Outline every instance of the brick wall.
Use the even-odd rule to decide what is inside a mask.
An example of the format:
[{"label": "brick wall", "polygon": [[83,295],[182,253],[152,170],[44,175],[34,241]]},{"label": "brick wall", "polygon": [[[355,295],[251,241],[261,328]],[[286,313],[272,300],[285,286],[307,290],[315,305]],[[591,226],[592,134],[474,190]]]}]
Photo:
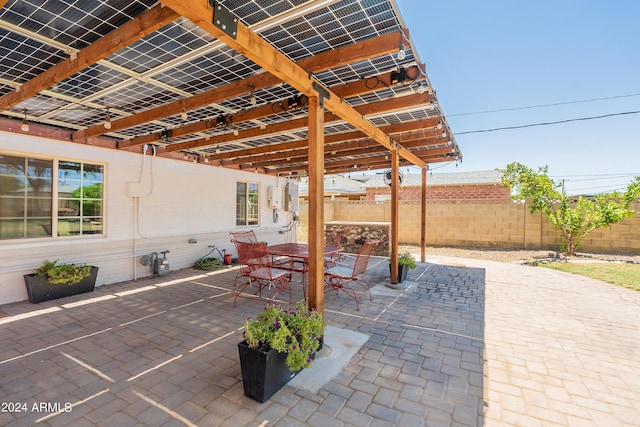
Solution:
[{"label": "brick wall", "polygon": [[[503,199],[508,200],[510,197],[509,189],[504,186],[496,184],[475,184],[473,185],[456,185],[428,186],[426,193],[427,200],[454,200],[477,199]],[[399,190],[399,200],[421,200],[421,187],[401,187]],[[374,201],[376,195],[390,195],[390,188],[366,188],[366,201]]]},{"label": "brick wall", "polygon": [[[426,203],[426,241],[428,245],[462,247],[478,247],[511,249],[558,250],[560,243],[559,234],[548,220],[539,213],[531,215],[526,203],[518,203],[502,199],[477,199],[460,201],[432,200]],[[582,251],[593,252],[631,254],[640,254],[640,213],[618,224],[591,232],[584,241]],[[370,202],[328,201],[325,205],[325,222],[334,221],[361,221],[366,222],[379,221],[390,222],[391,202]],[[402,244],[420,245],[421,205],[420,201],[401,201],[399,208],[399,239]],[[304,230],[308,221],[308,204],[302,202],[300,215]],[[634,207],[640,211],[640,203]]]}]

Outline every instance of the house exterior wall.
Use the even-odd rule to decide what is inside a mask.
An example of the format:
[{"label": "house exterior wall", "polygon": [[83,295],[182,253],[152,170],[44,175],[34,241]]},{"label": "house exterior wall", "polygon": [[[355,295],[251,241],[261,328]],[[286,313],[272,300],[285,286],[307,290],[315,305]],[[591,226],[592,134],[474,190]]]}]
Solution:
[{"label": "house exterior wall", "polygon": [[[429,201],[426,205],[426,245],[441,246],[544,250],[558,250],[560,245],[559,234],[548,220],[539,213],[530,214],[528,205],[501,199],[477,199],[457,201]],[[582,250],[588,252],[631,254],[640,254],[640,213],[618,224],[591,232],[584,240]],[[325,203],[325,222],[338,221],[364,222],[381,221],[390,221],[391,205],[389,201],[381,202],[351,202],[335,201]],[[400,244],[420,245],[421,202],[417,201],[401,201],[399,205],[399,240]],[[300,216],[303,232],[308,218],[308,205],[302,202]],[[632,207],[640,212],[640,203]],[[301,233],[300,239],[304,240],[305,236]]]},{"label": "house exterior wall", "polygon": [[[477,199],[510,199],[510,193],[507,187],[497,184],[475,184],[471,185],[449,185],[427,186],[426,196],[428,200],[454,200]],[[421,200],[421,188],[416,186],[410,187],[400,187],[398,196],[400,200]],[[375,201],[376,195],[390,195],[390,189],[380,187],[376,188],[366,188],[366,201]]]},{"label": "house exterior wall", "polygon": [[[209,250],[208,245],[216,245],[220,250],[226,249],[236,255],[228,233],[242,227],[235,227],[236,180],[260,183],[260,225],[253,228],[260,239],[274,244],[293,239],[292,233],[279,234],[290,220],[290,215],[280,211],[278,222],[274,223],[272,211],[267,202],[267,187],[278,185],[276,177],[169,159],[147,155],[141,174],[143,156],[133,153],[0,131],[0,152],[14,155],[62,159],[105,164],[105,234],[51,238],[0,240],[0,305],[27,299],[23,275],[30,273],[46,259],[100,266],[97,285],[148,277],[152,267],[140,265],[140,258],[153,252],[168,250],[171,270],[188,267]],[[138,183],[142,197],[136,198],[127,195],[128,183]],[[189,239],[196,239],[198,243],[188,243]]]}]

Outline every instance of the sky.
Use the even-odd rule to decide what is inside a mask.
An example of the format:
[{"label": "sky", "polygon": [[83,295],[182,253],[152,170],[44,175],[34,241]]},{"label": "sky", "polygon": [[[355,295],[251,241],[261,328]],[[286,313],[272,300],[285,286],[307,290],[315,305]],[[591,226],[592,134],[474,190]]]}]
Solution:
[{"label": "sky", "polygon": [[[589,0],[396,0],[421,61],[426,64],[428,76],[443,112],[463,155],[462,163],[437,163],[430,166],[431,173],[502,169],[512,162],[519,162],[535,169],[547,165],[552,179],[564,183],[567,194],[590,194],[624,189],[635,176],[640,176],[640,16],[640,0],[612,0],[608,2]],[[527,126],[573,119],[587,119],[552,125]],[[480,131],[514,126],[523,128],[485,132]],[[614,116],[596,119],[589,118],[605,115]]]}]

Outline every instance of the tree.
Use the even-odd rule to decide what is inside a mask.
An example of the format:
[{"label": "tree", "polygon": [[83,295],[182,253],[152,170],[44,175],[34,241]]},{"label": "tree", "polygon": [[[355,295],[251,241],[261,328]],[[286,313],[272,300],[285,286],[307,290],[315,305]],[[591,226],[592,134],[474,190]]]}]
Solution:
[{"label": "tree", "polygon": [[560,189],[562,184],[553,181],[547,174],[548,170],[547,166],[540,168],[536,171],[519,163],[511,163],[503,170],[502,183],[511,188],[513,197],[530,199],[530,213],[541,211],[561,233],[562,249],[566,255],[575,255],[576,249],[580,247],[583,239],[587,234],[595,229],[618,223],[636,213],[629,206],[640,197],[640,177],[636,177],[628,186],[624,193],[614,192],[595,196],[591,198],[578,197],[576,201],[572,203]]}]

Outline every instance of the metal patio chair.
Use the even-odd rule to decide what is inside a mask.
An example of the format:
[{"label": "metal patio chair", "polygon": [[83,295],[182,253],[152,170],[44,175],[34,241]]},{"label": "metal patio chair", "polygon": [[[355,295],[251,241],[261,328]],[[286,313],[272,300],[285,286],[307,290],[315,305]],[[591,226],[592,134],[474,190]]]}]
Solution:
[{"label": "metal patio chair", "polygon": [[371,254],[376,245],[381,242],[378,240],[364,242],[359,252],[353,263],[347,263],[348,259],[325,270],[325,287],[334,290],[338,293],[342,291],[355,300],[357,309],[359,312],[359,298],[363,295],[368,293],[370,300],[372,300],[369,285],[366,281],[359,277],[366,272]]},{"label": "metal patio chair", "polygon": [[232,232],[230,233],[232,237],[232,242],[237,242],[235,241],[254,243],[258,241],[256,236],[254,230],[248,230],[246,231]]},{"label": "metal patio chair", "polygon": [[[341,230],[335,231],[325,232],[325,247],[334,247],[342,249],[344,248],[345,239],[346,239],[348,235],[347,231]],[[324,257],[324,262],[325,268],[329,268],[334,266],[345,259],[345,256],[343,252],[339,252]]]},{"label": "metal patio chair", "polygon": [[[236,304],[238,296],[247,296],[251,295],[261,299],[263,298],[263,290],[267,290],[270,293],[267,299],[273,301],[278,293],[282,291],[288,291],[289,295],[289,304],[292,304],[292,290],[290,285],[291,277],[291,273],[290,269],[279,268],[275,265],[269,252],[266,243],[262,242],[256,242],[252,243],[235,241],[238,251],[238,255],[241,266],[241,272],[236,276],[235,289],[234,307]],[[253,292],[248,294],[243,292],[249,288],[253,288]],[[238,285],[238,279],[242,277],[246,280]]]}]

